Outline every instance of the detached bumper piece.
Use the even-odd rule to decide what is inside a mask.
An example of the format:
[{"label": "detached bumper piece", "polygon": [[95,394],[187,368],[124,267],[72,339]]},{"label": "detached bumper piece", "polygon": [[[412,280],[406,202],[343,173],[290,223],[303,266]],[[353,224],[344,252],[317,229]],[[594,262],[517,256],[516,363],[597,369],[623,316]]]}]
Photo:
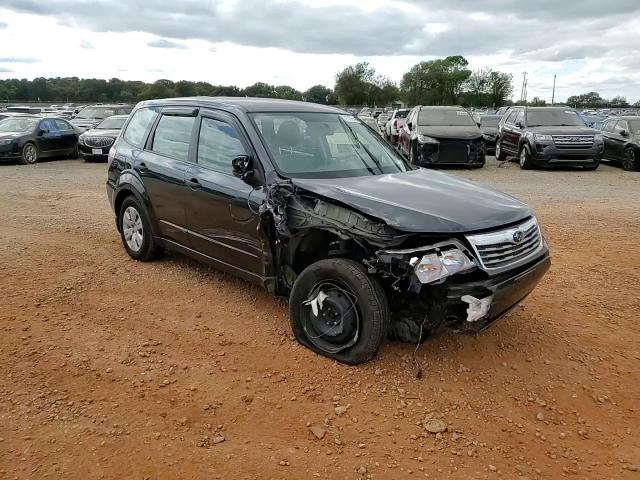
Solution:
[{"label": "detached bumper piece", "polygon": [[418,143],[417,149],[418,157],[418,162],[420,166],[426,166],[438,164],[452,164],[478,166],[484,165],[486,152],[482,138],[470,140],[448,139],[436,139],[438,142]]}]

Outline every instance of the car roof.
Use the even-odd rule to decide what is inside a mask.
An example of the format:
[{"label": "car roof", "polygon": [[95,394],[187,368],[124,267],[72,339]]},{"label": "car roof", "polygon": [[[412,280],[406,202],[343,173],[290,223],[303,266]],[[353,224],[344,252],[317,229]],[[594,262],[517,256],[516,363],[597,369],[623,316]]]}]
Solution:
[{"label": "car roof", "polygon": [[421,109],[434,110],[467,110],[460,106],[420,106]]},{"label": "car roof", "polygon": [[614,119],[627,120],[631,120],[640,119],[640,115],[622,115],[620,116],[610,117],[607,119]]},{"label": "car roof", "polygon": [[485,115],[480,115],[480,119],[501,119],[502,117],[502,115],[488,114],[483,114]]},{"label": "car roof", "polygon": [[123,118],[125,119],[129,117],[129,115],[125,114],[121,114],[117,115],[113,115],[106,118],[105,119],[105,120],[110,119],[118,119]]},{"label": "car roof", "polygon": [[113,108],[117,108],[130,107],[130,105],[124,104],[90,104],[92,105],[87,105],[84,107],[96,107]]},{"label": "car roof", "polygon": [[232,107],[248,113],[267,112],[283,112],[336,113],[343,114],[348,113],[343,110],[335,107],[307,102],[269,98],[251,97],[204,97],[189,97],[149,100],[141,103],[146,106],[181,105],[187,105],[197,107]]}]

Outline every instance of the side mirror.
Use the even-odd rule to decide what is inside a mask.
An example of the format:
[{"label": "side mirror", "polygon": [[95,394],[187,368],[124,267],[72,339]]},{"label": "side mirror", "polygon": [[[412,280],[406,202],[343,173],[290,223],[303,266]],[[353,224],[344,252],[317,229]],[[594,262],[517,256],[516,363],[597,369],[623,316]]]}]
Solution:
[{"label": "side mirror", "polygon": [[406,124],[409,130],[410,130],[414,127],[413,126],[412,122],[407,122]]},{"label": "side mirror", "polygon": [[40,128],[38,132],[38,136],[42,136],[49,133],[49,130],[45,128]]},{"label": "side mirror", "polygon": [[240,178],[244,180],[248,177],[252,176],[254,172],[252,164],[252,158],[247,155],[242,155],[235,157],[232,161],[232,171],[233,175]]},{"label": "side mirror", "polygon": [[515,123],[515,126],[520,129],[524,127],[524,124],[520,121],[519,121]]},{"label": "side mirror", "polygon": [[625,130],[621,130],[619,133],[620,135],[625,137],[629,135],[629,133]]}]

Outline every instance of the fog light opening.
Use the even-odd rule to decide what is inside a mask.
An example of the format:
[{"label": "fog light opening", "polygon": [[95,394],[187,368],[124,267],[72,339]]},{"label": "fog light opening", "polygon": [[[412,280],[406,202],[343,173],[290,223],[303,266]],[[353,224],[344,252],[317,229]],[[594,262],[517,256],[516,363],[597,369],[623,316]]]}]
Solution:
[{"label": "fog light opening", "polygon": [[482,299],[479,299],[470,295],[465,295],[461,297],[462,301],[469,304],[469,306],[466,311],[467,313],[467,317],[466,321],[471,323],[482,319],[487,315],[491,305],[493,299],[493,295],[491,295]]}]

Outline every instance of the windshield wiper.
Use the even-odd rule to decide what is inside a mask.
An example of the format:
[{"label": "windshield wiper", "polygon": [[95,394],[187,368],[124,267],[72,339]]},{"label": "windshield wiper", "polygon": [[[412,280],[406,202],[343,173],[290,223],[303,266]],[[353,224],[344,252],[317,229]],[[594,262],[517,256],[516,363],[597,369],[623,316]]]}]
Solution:
[{"label": "windshield wiper", "polygon": [[[355,141],[357,145],[361,146],[367,154],[376,165],[381,174],[383,173],[381,165],[368,148],[360,141],[358,136],[354,130],[350,127],[346,121],[339,117],[338,118],[339,120],[351,135]],[[375,174],[372,168],[365,162],[363,157],[358,153],[360,158],[367,169],[372,175]]]}]

